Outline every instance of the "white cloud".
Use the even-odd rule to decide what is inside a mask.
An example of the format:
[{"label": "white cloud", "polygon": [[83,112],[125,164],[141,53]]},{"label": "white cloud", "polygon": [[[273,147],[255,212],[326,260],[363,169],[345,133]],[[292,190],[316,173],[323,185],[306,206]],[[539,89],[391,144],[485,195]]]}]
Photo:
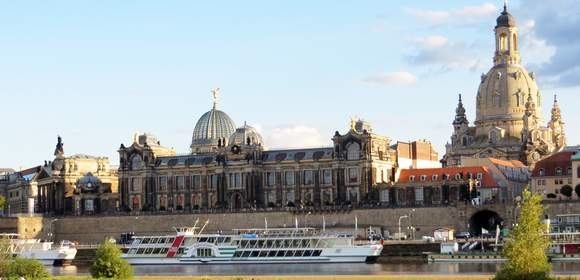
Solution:
[{"label": "white cloud", "polygon": [[323,137],[318,129],[302,125],[291,125],[287,126],[274,128],[270,134],[266,136],[265,142],[268,147],[273,148],[297,148],[314,147],[329,146],[330,144],[328,137]]},{"label": "white cloud", "polygon": [[366,84],[379,85],[411,85],[417,83],[417,77],[411,73],[404,71],[393,72],[383,73],[363,79],[362,82]]},{"label": "white cloud", "polygon": [[458,24],[468,24],[477,22],[497,15],[498,7],[490,3],[485,3],[479,6],[467,6],[456,9],[446,10],[432,10],[408,9],[408,12],[422,22],[435,26],[449,23]]}]

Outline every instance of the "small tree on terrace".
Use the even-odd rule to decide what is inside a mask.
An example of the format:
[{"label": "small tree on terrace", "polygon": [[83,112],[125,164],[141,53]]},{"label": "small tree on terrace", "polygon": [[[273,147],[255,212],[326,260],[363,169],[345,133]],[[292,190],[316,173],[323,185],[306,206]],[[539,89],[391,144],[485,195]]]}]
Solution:
[{"label": "small tree on terrace", "polygon": [[545,235],[546,229],[541,220],[544,210],[541,204],[542,195],[532,194],[527,188],[523,194],[523,201],[521,207],[521,212],[516,225],[504,247],[502,253],[508,260],[496,275],[495,280],[532,280],[549,279],[550,264],[546,255],[546,250],[549,245],[549,240]]},{"label": "small tree on terrace", "polygon": [[129,263],[125,260],[121,258],[121,251],[111,239],[106,238],[96,252],[96,256],[94,261],[90,267],[90,273],[93,278],[97,278],[128,279],[132,278],[133,270]]}]

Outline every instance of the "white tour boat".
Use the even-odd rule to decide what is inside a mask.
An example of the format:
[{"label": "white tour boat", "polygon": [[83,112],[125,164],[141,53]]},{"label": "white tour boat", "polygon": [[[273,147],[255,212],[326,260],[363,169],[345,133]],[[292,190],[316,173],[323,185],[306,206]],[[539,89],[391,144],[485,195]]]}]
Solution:
[{"label": "white tour boat", "polygon": [[233,234],[205,234],[195,226],[189,227],[176,228],[176,234],[163,236],[135,236],[127,252],[122,257],[134,265],[171,264],[243,264],[250,263],[254,264],[287,263],[344,263],[371,262],[380,256],[383,246],[379,243],[370,241],[365,244],[357,245],[352,235],[320,232],[312,228],[281,228],[241,229],[233,230]]},{"label": "white tour boat", "polygon": [[70,264],[76,255],[77,251],[73,243],[66,241],[61,241],[61,243],[55,246],[52,242],[46,241],[42,241],[38,239],[18,239],[18,234],[0,234],[0,238],[6,238],[10,240],[9,252],[18,257],[38,260],[45,265],[53,265],[58,266]]}]

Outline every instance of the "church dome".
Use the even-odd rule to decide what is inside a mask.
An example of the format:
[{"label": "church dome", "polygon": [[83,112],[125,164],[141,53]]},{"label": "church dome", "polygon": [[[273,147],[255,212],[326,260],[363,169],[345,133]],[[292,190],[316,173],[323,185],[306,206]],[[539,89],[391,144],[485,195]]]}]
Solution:
[{"label": "church dome", "polygon": [[496,22],[496,28],[499,27],[514,27],[516,26],[516,22],[514,17],[508,12],[507,11],[505,7],[504,6],[504,10],[497,19]]},{"label": "church dome", "polygon": [[224,112],[214,108],[201,116],[196,125],[193,134],[192,145],[196,145],[217,144],[219,139],[229,138],[235,130],[235,122]]},{"label": "church dome", "polygon": [[263,141],[261,136],[256,129],[246,124],[245,123],[243,127],[237,128],[235,132],[230,136],[229,141],[229,145],[240,145],[238,146],[247,145],[262,145]]}]

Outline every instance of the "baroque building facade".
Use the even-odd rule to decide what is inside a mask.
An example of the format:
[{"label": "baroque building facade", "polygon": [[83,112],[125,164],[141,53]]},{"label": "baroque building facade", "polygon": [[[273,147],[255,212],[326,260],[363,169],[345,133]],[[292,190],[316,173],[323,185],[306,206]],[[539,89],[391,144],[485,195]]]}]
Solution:
[{"label": "baroque building facade", "polygon": [[[120,159],[119,176],[121,207],[126,211],[181,211],[218,208],[225,209],[288,207],[339,205],[379,202],[379,193],[393,183],[397,167],[397,145],[391,146],[391,138],[373,133],[370,125],[366,121],[352,119],[350,128],[344,135],[337,131],[332,138],[332,146],[323,148],[268,150],[257,130],[246,124],[237,128],[231,118],[225,113],[217,109],[217,91],[214,91],[214,104],[212,109],[204,114],[196,123],[190,147],[191,152],[185,155],[177,155],[173,150],[163,147],[153,135],[145,134],[136,136],[130,146],[121,145],[119,152]],[[437,164],[437,154],[429,143],[428,153],[433,164]],[[409,153],[407,161],[416,164],[417,160]],[[423,140],[422,145],[413,144],[422,147],[427,142]]]},{"label": "baroque building facade", "polygon": [[504,10],[498,18],[495,28],[495,52],[493,60],[494,65],[486,74],[482,74],[476,100],[476,113],[475,126],[470,126],[460,94],[453,126],[453,133],[451,137],[451,143],[446,144],[446,153],[442,160],[444,166],[462,166],[462,158],[483,158],[490,157],[507,160],[519,160],[532,168],[534,164],[543,158],[563,149],[566,145],[564,126],[559,106],[555,97],[550,120],[546,126],[542,114],[541,93],[536,83],[536,76],[521,65],[518,28],[515,19],[504,5]]}]

